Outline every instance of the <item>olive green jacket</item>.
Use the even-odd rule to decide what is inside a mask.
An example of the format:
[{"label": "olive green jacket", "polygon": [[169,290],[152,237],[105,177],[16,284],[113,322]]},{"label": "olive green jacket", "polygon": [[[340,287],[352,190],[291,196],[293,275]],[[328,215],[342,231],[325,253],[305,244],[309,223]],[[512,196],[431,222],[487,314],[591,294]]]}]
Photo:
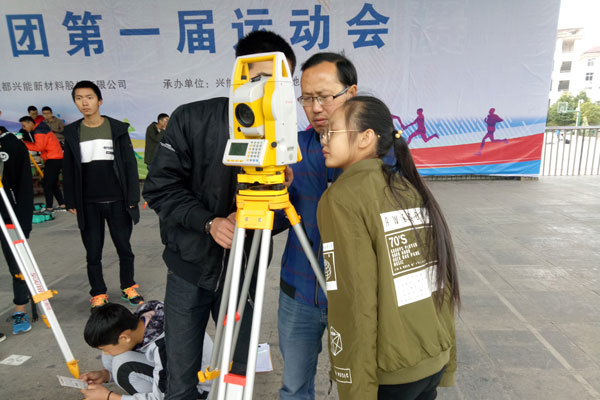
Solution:
[{"label": "olive green jacket", "polygon": [[453,386],[456,367],[456,347],[453,306],[449,305],[449,287],[445,285],[446,300],[440,309],[436,308],[432,294],[436,287],[434,274],[436,263],[432,246],[425,234],[431,229],[419,195],[407,181],[400,187],[403,205],[401,210],[392,198],[381,169],[382,162],[378,159],[369,159],[358,162],[347,169],[322,196],[318,209],[318,224],[322,239],[328,299],[329,349],[331,364],[331,376],[337,383],[340,399],[376,399],[378,386],[409,383],[431,376],[446,366],[441,386]]}]

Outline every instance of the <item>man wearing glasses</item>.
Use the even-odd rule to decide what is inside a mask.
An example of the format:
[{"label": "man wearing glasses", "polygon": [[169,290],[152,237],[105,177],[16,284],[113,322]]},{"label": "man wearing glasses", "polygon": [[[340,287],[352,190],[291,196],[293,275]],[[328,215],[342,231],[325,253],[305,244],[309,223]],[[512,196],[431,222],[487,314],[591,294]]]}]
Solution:
[{"label": "man wearing glasses", "polygon": [[[337,171],[326,169],[319,136],[328,127],[330,115],[348,99],[356,95],[357,87],[357,75],[355,67],[345,56],[333,53],[317,53],[308,59],[302,66],[301,88],[303,93],[297,100],[303,107],[311,127],[307,131],[299,132],[298,140],[303,159],[300,163],[292,165],[294,179],[289,189],[291,201],[302,218],[307,235],[312,244],[313,250],[320,260],[323,268],[320,250],[320,236],[317,225],[316,214],[318,201]],[[327,301],[317,282],[308,260],[293,230],[290,230],[282,259],[278,319],[278,326],[280,346],[284,361],[283,387],[280,391],[280,399],[315,399],[314,382],[317,366],[318,355],[321,351],[322,335],[327,326]]]}]

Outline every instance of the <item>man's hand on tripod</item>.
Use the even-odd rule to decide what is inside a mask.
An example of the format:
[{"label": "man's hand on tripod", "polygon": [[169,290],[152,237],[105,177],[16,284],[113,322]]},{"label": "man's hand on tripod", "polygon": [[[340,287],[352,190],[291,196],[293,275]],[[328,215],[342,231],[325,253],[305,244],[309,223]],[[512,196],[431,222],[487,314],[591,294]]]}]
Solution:
[{"label": "man's hand on tripod", "polygon": [[285,180],[284,184],[286,188],[289,188],[294,178],[293,169],[288,165],[287,164],[285,171]]},{"label": "man's hand on tripod", "polygon": [[210,234],[213,238],[217,244],[226,249],[230,249],[232,245],[233,238],[235,226],[235,220],[236,212],[230,214],[227,218],[220,218],[218,217],[214,219],[210,227]]}]

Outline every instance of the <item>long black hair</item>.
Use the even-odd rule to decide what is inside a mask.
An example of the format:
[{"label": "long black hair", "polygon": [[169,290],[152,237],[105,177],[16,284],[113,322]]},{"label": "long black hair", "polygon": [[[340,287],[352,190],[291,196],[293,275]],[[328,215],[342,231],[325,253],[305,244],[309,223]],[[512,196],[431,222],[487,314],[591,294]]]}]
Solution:
[{"label": "long black hair", "polygon": [[435,300],[439,308],[444,302],[444,286],[448,283],[450,294],[450,303],[460,307],[460,295],[455,253],[450,231],[439,205],[419,174],[405,139],[394,128],[392,116],[389,109],[383,102],[376,98],[368,96],[356,96],[346,101],[344,105],[346,124],[361,132],[371,128],[378,137],[376,149],[376,156],[383,159],[393,146],[396,164],[391,166],[384,163],[382,168],[390,192],[400,208],[404,208],[403,193],[408,187],[406,181],[416,190],[422,199],[424,208],[427,212],[431,226],[429,239],[434,243],[434,249],[437,257]]}]

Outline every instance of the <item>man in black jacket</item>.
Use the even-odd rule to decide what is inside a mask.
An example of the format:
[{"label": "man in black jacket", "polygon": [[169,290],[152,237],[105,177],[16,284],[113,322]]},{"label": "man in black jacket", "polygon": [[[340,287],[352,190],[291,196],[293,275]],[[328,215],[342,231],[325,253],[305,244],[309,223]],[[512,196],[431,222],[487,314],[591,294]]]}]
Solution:
[{"label": "man in black jacket", "polygon": [[72,90],[73,100],[84,118],[67,125],[64,131],[65,140],[63,177],[66,207],[69,211],[76,215],[86,253],[92,308],[108,303],[107,289],[103,277],[101,260],[105,231],[105,220],[108,225],[110,234],[119,257],[120,270],[121,298],[134,306],[144,301],[135,289],[139,287],[134,280],[134,255],[131,249],[130,240],[133,224],[139,222],[139,211],[138,204],[140,195],[137,164],[128,131],[128,124],[100,114],[99,108],[102,103],[102,96],[98,87],[91,81],[79,81]]},{"label": "man in black jacket", "polygon": [[[203,337],[210,314],[216,319],[218,312],[227,262],[227,249],[231,248],[235,222],[235,196],[237,168],[223,166],[222,158],[229,135],[228,124],[228,98],[214,98],[180,106],[171,115],[165,136],[159,146],[143,190],[144,197],[160,217],[160,234],[165,247],[163,258],[168,268],[165,302],[167,357],[169,363],[167,399],[196,399],[197,372],[201,367]],[[240,40],[237,45],[236,56],[278,51],[285,53],[292,72],[295,66],[295,57],[292,49],[285,40],[273,32],[255,31]],[[252,308],[250,302],[245,311],[239,341],[234,355],[232,373],[245,374]],[[268,61],[250,64],[250,76],[271,75],[272,63]]]},{"label": "man in black jacket", "polygon": [[[5,132],[0,134],[0,163],[3,167],[0,171],[3,186],[21,228],[27,239],[32,229],[33,201],[33,190],[31,170],[28,149],[13,133]],[[29,300],[29,291],[24,280],[17,277],[21,272],[8,243],[1,232],[0,239],[3,252],[13,279],[13,288],[15,311],[12,316],[13,328],[13,334],[19,334],[27,332],[32,328],[26,312],[26,306]],[[0,200],[0,211],[2,218],[6,224],[12,222],[4,203]]]}]

